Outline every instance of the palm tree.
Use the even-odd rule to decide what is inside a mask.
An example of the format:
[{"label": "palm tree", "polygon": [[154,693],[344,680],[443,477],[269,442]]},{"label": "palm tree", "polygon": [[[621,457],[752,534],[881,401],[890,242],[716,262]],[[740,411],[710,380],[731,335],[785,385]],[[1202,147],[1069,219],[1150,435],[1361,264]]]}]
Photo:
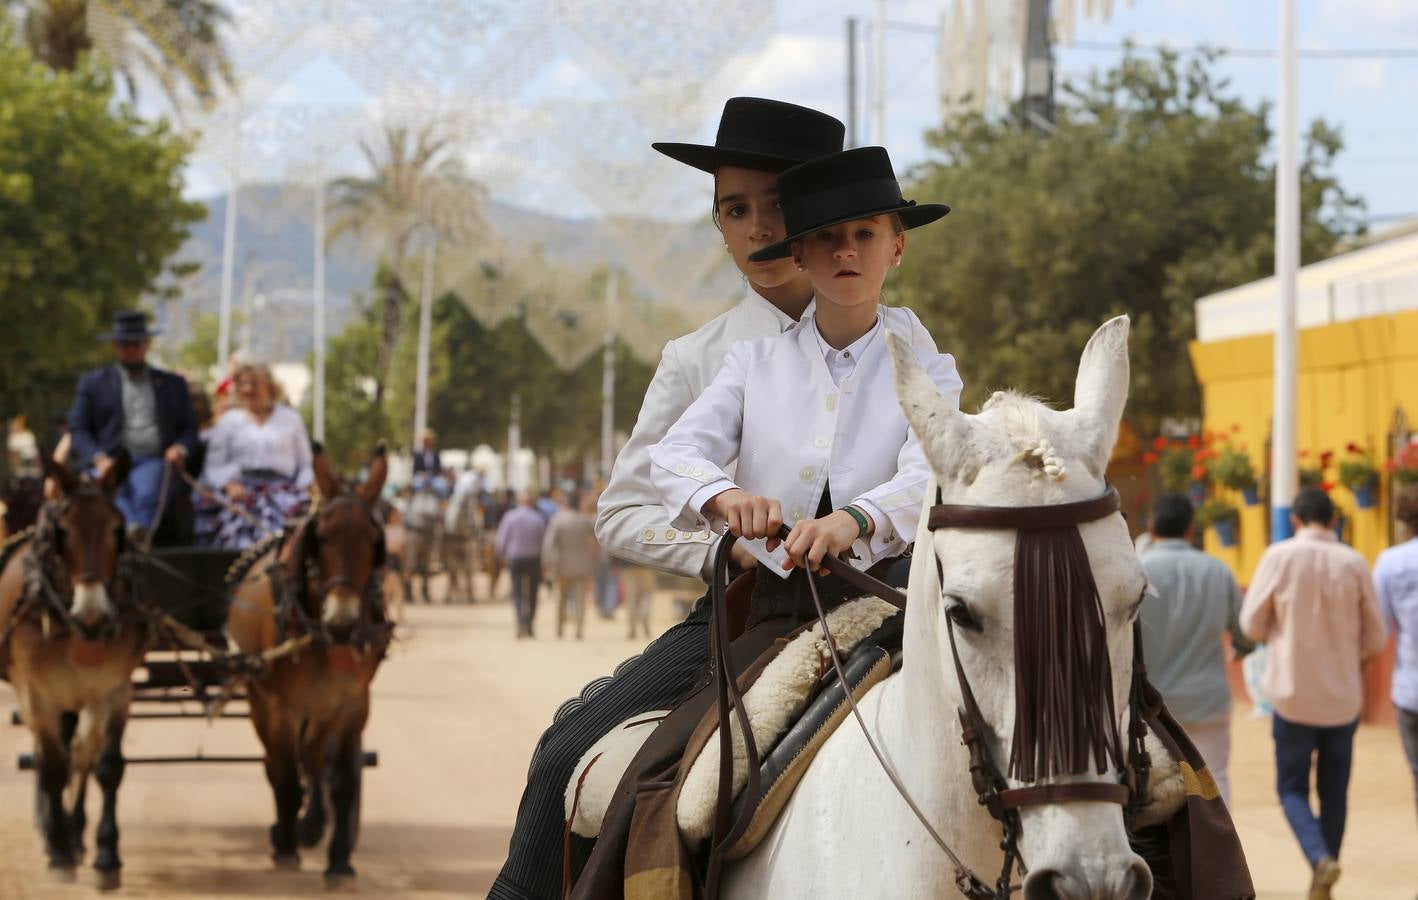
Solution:
[{"label": "palm tree", "polygon": [[386,125],[377,144],[361,140],[360,149],[372,176],[341,178],[331,184],[332,217],[328,235],[332,241],[345,234],[355,234],[373,243],[387,276],[379,285],[382,301],[380,346],[375,376],[376,404],[382,402],[401,322],[406,268],[417,238],[459,243],[470,241],[485,232],[481,212],[487,192],[462,171],[452,137],[431,123],[416,129]]},{"label": "palm tree", "polygon": [[83,51],[95,50],[102,54],[125,81],[131,97],[136,95],[135,84],[138,71],[145,71],[156,77],[174,107],[180,108],[179,88],[185,84],[204,105],[214,99],[218,85],[232,81],[231,63],[218,29],[230,21],[230,14],[218,0],[0,0],[10,9],[33,55],[54,70],[73,71]]}]

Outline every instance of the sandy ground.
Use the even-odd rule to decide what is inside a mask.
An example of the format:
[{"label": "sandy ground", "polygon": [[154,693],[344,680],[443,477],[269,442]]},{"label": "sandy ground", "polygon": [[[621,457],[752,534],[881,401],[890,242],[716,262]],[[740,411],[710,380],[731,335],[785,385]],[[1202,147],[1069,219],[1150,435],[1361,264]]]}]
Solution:
[{"label": "sandy ground", "polygon": [[[487,602],[471,607],[415,607],[407,611],[408,631],[379,675],[365,746],[379,752],[379,767],[366,771],[362,832],[355,858],[361,895],[384,898],[482,897],[502,861],[532,747],[559,703],[639,648],[624,638],[624,621],[602,622],[592,614],[586,641],[555,640],[551,608],[543,603],[536,641],[515,641],[509,605]],[[301,873],[272,872],[265,832],[273,817],[271,796],[259,764],[130,766],[119,798],[125,883],[119,897],[272,898],[322,894],[323,850],[307,851]],[[1418,836],[1412,786],[1396,733],[1387,727],[1359,731],[1341,880],[1335,894],[1339,898],[1414,898],[1418,891]],[[1304,898],[1309,877],[1275,800],[1268,724],[1236,712],[1232,774],[1238,822],[1260,896],[1269,900]],[[30,745],[26,730],[0,723],[0,898],[73,898],[93,895],[91,872],[82,869],[78,885],[52,885],[45,875],[40,839],[31,826],[32,774],[15,771],[13,759]],[[260,753],[249,723],[240,720],[136,721],[129,729],[125,750],[131,755],[187,753]],[[668,627],[674,614],[669,596],[661,596],[655,610],[656,628]],[[8,686],[0,684],[0,714],[14,706]]]}]

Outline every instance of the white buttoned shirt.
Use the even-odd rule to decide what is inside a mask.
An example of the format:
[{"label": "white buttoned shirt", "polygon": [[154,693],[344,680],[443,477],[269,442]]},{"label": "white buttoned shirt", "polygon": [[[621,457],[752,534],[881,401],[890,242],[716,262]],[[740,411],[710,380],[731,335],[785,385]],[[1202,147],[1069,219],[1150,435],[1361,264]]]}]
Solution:
[{"label": "white buttoned shirt", "polygon": [[834,509],[855,503],[867,510],[876,524],[872,537],[855,543],[853,564],[864,569],[880,559],[902,553],[913,538],[930,473],[925,457],[898,404],[886,333],[891,332],[910,340],[927,372],[948,401],[957,405],[962,385],[952,355],[937,353],[922,325],[910,309],[880,307],[877,327],[840,353],[823,342],[812,317],[784,335],[742,342],[732,347],[719,374],[659,443],[650,448],[652,481],[674,528],[721,531],[723,522],[702,512],[702,505],[719,492],[735,487],[780,501],[788,524],[814,516],[826,486]]},{"label": "white buttoned shirt", "polygon": [[731,345],[742,340],[778,335],[799,323],[749,287],[741,302],[692,333],[669,342],[647,391],[634,429],[616,459],[609,483],[599,499],[596,527],[597,541],[614,557],[688,577],[705,578],[715,536],[706,529],[687,529],[672,525],[651,482],[649,450],[715,378]]}]

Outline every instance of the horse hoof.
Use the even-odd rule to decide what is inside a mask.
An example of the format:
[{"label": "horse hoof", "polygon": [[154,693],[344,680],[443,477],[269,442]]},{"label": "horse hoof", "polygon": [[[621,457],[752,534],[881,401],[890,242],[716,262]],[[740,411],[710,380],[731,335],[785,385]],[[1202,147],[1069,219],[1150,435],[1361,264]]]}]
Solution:
[{"label": "horse hoof", "polygon": [[307,848],[312,848],[318,845],[323,837],[325,829],[325,824],[323,820],[302,819],[298,826],[297,835],[300,845]]},{"label": "horse hoof", "polygon": [[55,883],[66,884],[76,883],[77,879],[76,867],[74,863],[62,863],[50,862],[47,871],[49,880]]},{"label": "horse hoof", "polygon": [[352,891],[356,886],[356,873],[352,867],[346,865],[337,869],[332,867],[325,872],[324,876],[325,886],[328,891]]},{"label": "horse hoof", "polygon": [[301,867],[301,861],[298,853],[282,854],[278,853],[273,855],[273,863],[276,870],[281,871],[299,871]]},{"label": "horse hoof", "polygon": [[96,870],[96,886],[101,891],[113,891],[121,888],[121,870],[114,869],[112,870]]}]

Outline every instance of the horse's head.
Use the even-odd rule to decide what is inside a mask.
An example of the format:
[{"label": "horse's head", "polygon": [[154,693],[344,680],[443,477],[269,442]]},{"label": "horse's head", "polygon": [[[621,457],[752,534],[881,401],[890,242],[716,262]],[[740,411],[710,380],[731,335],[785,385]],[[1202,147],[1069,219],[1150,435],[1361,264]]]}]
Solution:
[{"label": "horse's head", "polygon": [[376,451],[365,481],[351,491],[333,474],[322,452],[314,453],[313,467],[321,498],[318,509],[306,518],[287,549],[294,573],[308,588],[300,592],[306,616],[313,622],[318,621],[334,641],[349,641],[373,614],[380,600],[378,574],[385,561],[384,531],[373,512],[387,475],[387,458],[382,444]]},{"label": "horse's head", "polygon": [[103,476],[95,481],[83,478],[45,456],[45,471],[52,481],[54,496],[41,512],[35,544],[49,560],[39,560],[38,576],[45,581],[44,590],[53,591],[60,603],[68,593],[68,613],[79,629],[92,635],[115,618],[120,597],[116,596],[120,557],[126,546],[125,522],[113,498],[132,467],[128,452],[120,450]]},{"label": "horse's head", "polygon": [[[905,658],[943,692],[949,734],[961,734],[956,712],[973,695],[984,749],[1006,788],[1097,783],[1096,788],[1011,794],[1002,817],[1021,829],[1017,845],[1029,872],[1024,885],[1025,898],[1144,898],[1152,891],[1149,871],[1129,847],[1117,788],[1125,768],[1134,620],[1147,582],[1105,479],[1128,390],[1127,319],[1120,316],[1096,331],[1081,357],[1073,410],[1057,411],[1018,393],[996,393],[975,416],[963,414],[941,398],[907,346],[892,340],[899,398],[930,462],[935,484],[919,527],[910,584]],[[939,752],[958,755],[963,770],[965,750],[948,745]]]}]

